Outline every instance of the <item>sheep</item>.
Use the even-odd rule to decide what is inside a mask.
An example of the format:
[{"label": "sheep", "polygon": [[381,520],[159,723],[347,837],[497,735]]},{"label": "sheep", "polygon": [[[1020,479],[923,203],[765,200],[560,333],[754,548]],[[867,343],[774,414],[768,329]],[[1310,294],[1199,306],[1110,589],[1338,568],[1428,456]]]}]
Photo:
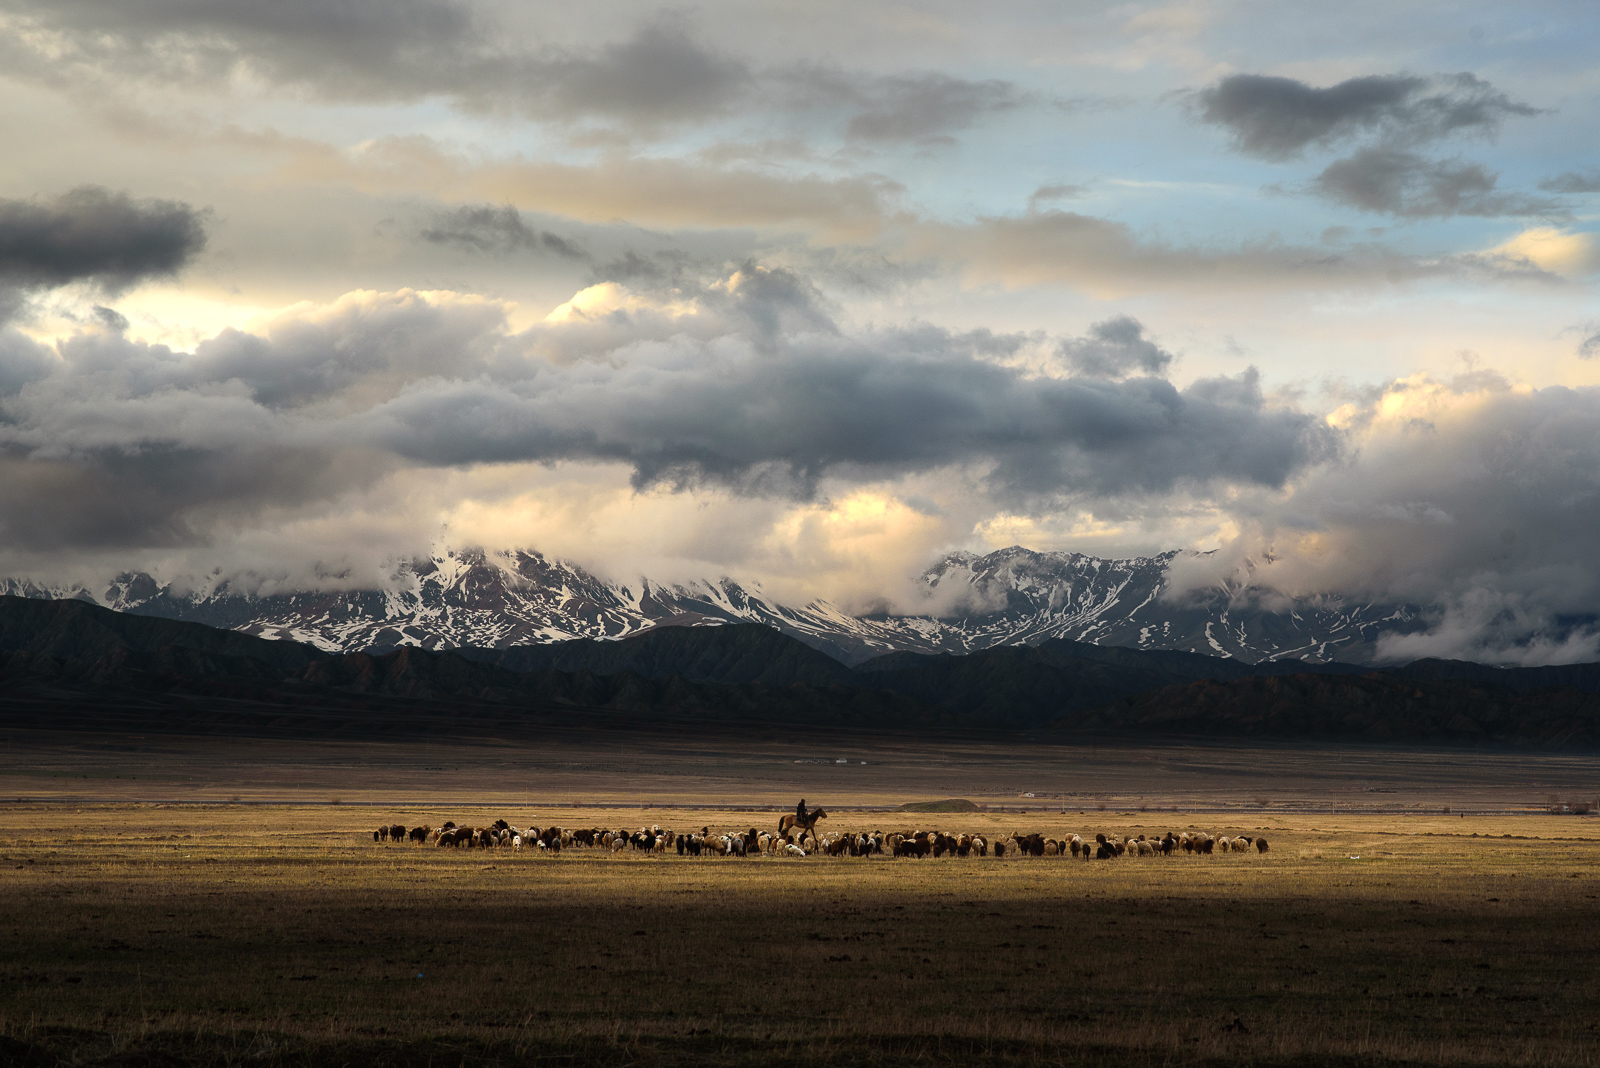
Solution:
[{"label": "sheep", "polygon": [[1267,840],[1263,837],[1259,837],[1255,840],[1255,844],[1258,854],[1263,854],[1268,851],[1269,847]]},{"label": "sheep", "polygon": [[808,855],[806,851],[798,845],[790,844],[786,850],[789,856],[805,857]]}]

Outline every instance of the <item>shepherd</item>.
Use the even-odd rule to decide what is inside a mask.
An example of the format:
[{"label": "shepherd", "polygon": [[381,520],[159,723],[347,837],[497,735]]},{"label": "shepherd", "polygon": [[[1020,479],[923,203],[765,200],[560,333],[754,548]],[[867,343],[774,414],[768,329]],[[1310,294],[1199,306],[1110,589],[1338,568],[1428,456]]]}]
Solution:
[{"label": "shepherd", "polygon": [[815,826],[818,821],[827,817],[825,810],[821,808],[808,812],[805,801],[801,799],[797,806],[794,814],[786,814],[780,820],[778,831],[780,835],[795,829],[815,835]]}]

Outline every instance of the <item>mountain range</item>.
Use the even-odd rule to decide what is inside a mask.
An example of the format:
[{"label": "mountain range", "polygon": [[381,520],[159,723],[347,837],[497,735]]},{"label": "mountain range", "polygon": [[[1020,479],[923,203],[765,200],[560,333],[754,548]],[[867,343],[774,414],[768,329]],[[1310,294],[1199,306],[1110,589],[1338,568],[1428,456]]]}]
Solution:
[{"label": "mountain range", "polygon": [[220,578],[198,583],[162,583],[144,573],[127,573],[102,588],[41,584],[19,579],[0,580],[0,594],[47,599],[76,599],[120,611],[194,622],[264,637],[302,642],[329,652],[384,651],[406,645],[427,649],[528,647],[580,638],[614,640],[663,626],[759,623],[788,635],[850,666],[893,651],[955,654],[1062,639],[1105,646],[1190,652],[1252,663],[1285,659],[1371,663],[1381,633],[1414,631],[1424,625],[1415,606],[1351,603],[1335,598],[1275,599],[1268,608],[1241,589],[1220,585],[1174,598],[1169,574],[1178,551],[1120,561],[1012,547],[983,555],[948,554],[921,575],[922,587],[940,610],[929,614],[851,613],[823,600],[785,605],[754,586],[725,578],[679,583],[607,581],[575,565],[528,551],[437,550],[426,557],[400,562],[370,583],[339,590],[255,593]]},{"label": "mountain range", "polygon": [[1376,673],[1355,665],[1281,660],[1256,664],[1187,652],[1129,649],[1061,639],[955,654],[890,653],[851,667],[767,626],[658,627],[619,641],[580,639],[542,645],[433,651],[407,645],[384,652],[329,653],[314,646],[93,606],[78,600],[0,597],[0,727],[363,738],[533,737],[553,727],[813,731],[822,728],[929,732],[974,731],[1164,740],[1181,737],[1348,740],[1600,750],[1600,664],[1508,670],[1461,662],[1422,661]]}]

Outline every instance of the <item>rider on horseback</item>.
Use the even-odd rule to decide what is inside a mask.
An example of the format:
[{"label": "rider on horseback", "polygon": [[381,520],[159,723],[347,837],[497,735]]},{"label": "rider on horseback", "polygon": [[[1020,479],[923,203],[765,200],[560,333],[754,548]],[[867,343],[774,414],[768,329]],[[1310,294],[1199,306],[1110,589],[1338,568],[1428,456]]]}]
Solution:
[{"label": "rider on horseback", "polygon": [[809,826],[809,818],[805,801],[802,797],[796,807],[796,816],[799,826],[803,828]]}]

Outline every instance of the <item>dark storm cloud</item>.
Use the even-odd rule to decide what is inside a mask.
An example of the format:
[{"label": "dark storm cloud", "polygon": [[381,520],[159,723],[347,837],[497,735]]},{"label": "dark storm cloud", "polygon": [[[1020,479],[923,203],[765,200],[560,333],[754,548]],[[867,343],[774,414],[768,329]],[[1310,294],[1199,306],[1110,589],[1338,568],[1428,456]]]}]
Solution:
[{"label": "dark storm cloud", "polygon": [[587,253],[576,245],[547,230],[539,230],[528,226],[517,209],[508,205],[499,207],[465,207],[438,213],[433,224],[419,232],[423,239],[436,244],[450,245],[481,253],[547,252],[563,258],[579,260],[588,258]]},{"label": "dark storm cloud", "polygon": [[1566,172],[1540,182],[1539,188],[1549,192],[1569,194],[1579,194],[1600,192],[1600,170],[1590,170],[1585,172]]},{"label": "dark storm cloud", "polygon": [[[394,466],[435,467],[520,462],[596,461],[627,464],[638,486],[726,486],[745,493],[807,498],[824,478],[888,477],[952,467],[972,469],[995,498],[1022,501],[1222,483],[1280,486],[1296,471],[1337,451],[1337,436],[1314,416],[1266,404],[1253,373],[1177,387],[1160,378],[1041,377],[996,361],[1026,339],[928,328],[855,332],[840,329],[822,311],[809,284],[791,273],[748,266],[700,291],[679,291],[668,304],[607,307],[511,335],[497,309],[478,303],[432,303],[413,294],[378,295],[273,325],[265,335],[228,331],[189,354],[101,330],[64,342],[45,367],[19,364],[23,385],[0,402],[7,536],[27,542],[161,544],[195,538],[261,510],[329,499]],[[1132,320],[1113,320],[1064,350],[1090,354],[1122,371],[1160,366],[1165,360]],[[583,355],[558,363],[539,355],[564,345]]]},{"label": "dark storm cloud", "polygon": [[1122,316],[1092,325],[1088,337],[1064,340],[1059,347],[1060,354],[1075,371],[1086,376],[1113,378],[1131,374],[1157,375],[1164,374],[1174,357],[1145,337],[1143,325],[1130,317]]},{"label": "dark storm cloud", "polygon": [[1479,164],[1457,160],[1435,161],[1399,149],[1371,147],[1328,165],[1311,183],[1311,189],[1323,198],[1363,210],[1413,218],[1465,215],[1485,217],[1522,216],[1557,217],[1566,213],[1558,201],[1497,190],[1498,176]]},{"label": "dark storm cloud", "polygon": [[1410,146],[1458,134],[1492,135],[1506,117],[1538,114],[1538,109],[1518,102],[1470,73],[1425,78],[1405,75],[1374,75],[1350,79],[1327,88],[1317,88],[1292,78],[1245,74],[1231,76],[1195,95],[1194,102],[1200,120],[1228,128],[1239,151],[1274,161],[1293,158],[1310,146],[1327,146],[1366,135],[1380,135],[1387,143]]},{"label": "dark storm cloud", "polygon": [[187,264],[206,244],[202,215],[186,204],[162,200],[138,200],[97,187],[84,185],[50,201],[0,200],[0,282],[23,288],[45,288],[88,279],[114,290],[148,277],[172,274]]},{"label": "dark storm cloud", "polygon": [[396,466],[392,459],[361,451],[344,452],[262,443],[232,448],[189,448],[177,445],[158,445],[136,450],[108,448],[66,460],[28,454],[15,449],[0,450],[0,529],[10,549],[40,551],[129,547],[171,547],[204,544],[220,530],[233,529],[272,507],[289,507],[333,497],[373,481]]},{"label": "dark storm cloud", "polygon": [[696,347],[692,355],[669,348],[654,360],[637,360],[606,372],[602,386],[593,367],[576,367],[511,385],[480,380],[443,382],[410,391],[356,419],[362,440],[380,441],[413,462],[451,466],[484,462],[578,460],[623,462],[633,467],[637,486],[722,484],[747,491],[809,496],[822,477],[844,474],[891,476],[955,465],[993,464],[985,483],[1000,497],[1021,499],[1075,492],[1162,491],[1184,480],[1280,485],[1298,467],[1333,451],[1333,437],[1307,415],[1267,409],[1254,380],[1202,382],[1180,391],[1165,380],[1034,379],[974,356],[964,339],[931,331],[831,341],[816,336],[764,359]]}]

